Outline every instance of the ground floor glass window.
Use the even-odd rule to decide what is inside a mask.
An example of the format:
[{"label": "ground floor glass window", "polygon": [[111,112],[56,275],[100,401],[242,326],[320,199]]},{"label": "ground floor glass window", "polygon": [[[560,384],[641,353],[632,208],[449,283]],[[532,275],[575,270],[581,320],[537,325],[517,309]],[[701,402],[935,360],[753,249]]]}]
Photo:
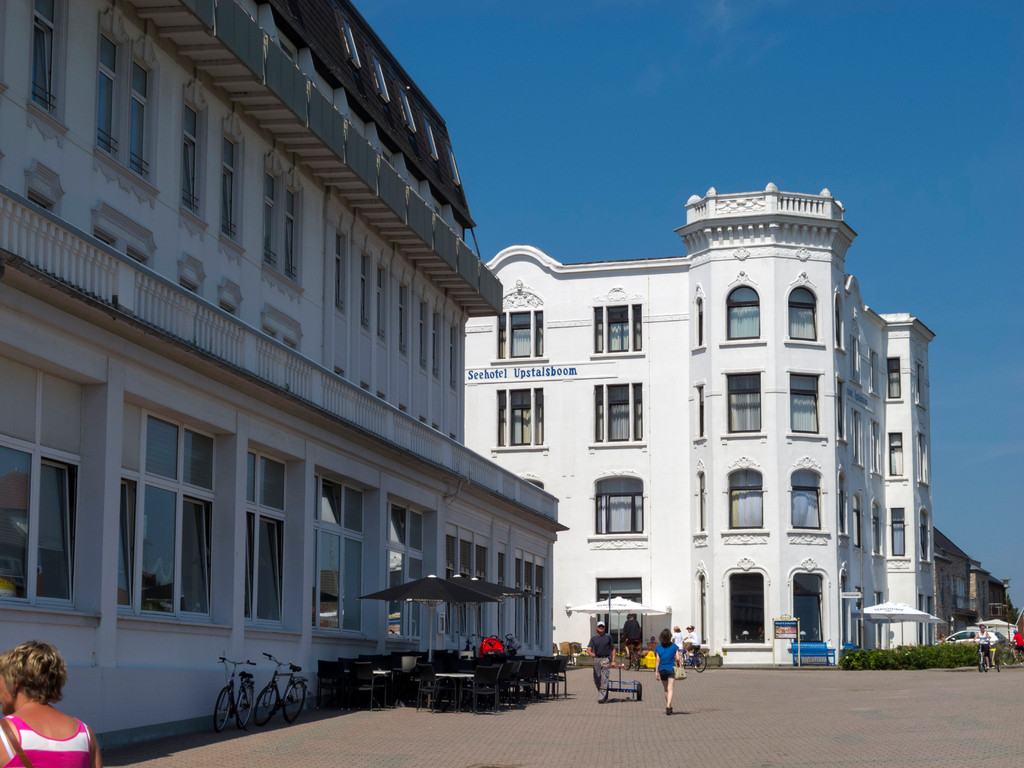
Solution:
[{"label": "ground floor glass window", "polygon": [[730,590],[730,641],[740,643],[763,643],[765,638],[764,629],[764,580],[761,573],[743,573],[730,576],[729,584]]}]

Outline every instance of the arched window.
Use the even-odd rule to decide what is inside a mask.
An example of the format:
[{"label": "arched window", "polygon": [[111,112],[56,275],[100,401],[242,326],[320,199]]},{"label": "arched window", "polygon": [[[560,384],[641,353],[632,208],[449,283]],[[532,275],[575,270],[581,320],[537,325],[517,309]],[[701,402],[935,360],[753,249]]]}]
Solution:
[{"label": "arched window", "polygon": [[643,480],[636,478],[621,477],[604,479],[597,482],[595,488],[596,512],[596,529],[597,534],[616,533],[643,533]]},{"label": "arched window", "polygon": [[763,643],[765,638],[764,631],[765,623],[764,602],[764,578],[762,573],[736,573],[729,576],[730,606],[730,638],[733,642],[756,643]]},{"label": "arched window", "polygon": [[759,296],[751,287],[743,286],[737,288],[730,293],[727,301],[728,317],[728,339],[736,339],[759,338]]},{"label": "arched window", "polygon": [[847,532],[846,519],[846,482],[845,475],[840,474],[838,481],[837,503],[838,523],[839,533],[844,534]]},{"label": "arched window", "polygon": [[835,347],[842,349],[843,343],[843,329],[841,307],[840,297],[838,295],[835,297],[834,310],[835,340]]},{"label": "arched window", "polygon": [[808,340],[816,340],[816,324],[815,320],[816,300],[812,292],[805,288],[797,288],[790,293],[789,304],[789,335],[791,339]]},{"label": "arched window", "polygon": [[703,298],[699,297],[695,301],[696,329],[696,346],[700,347],[704,346],[704,303]]},{"label": "arched window", "polygon": [[793,614],[798,619],[803,641],[821,641],[822,584],[821,575],[803,573],[794,574],[793,585]]},{"label": "arched window", "polygon": [[704,472],[698,472],[698,531],[706,531],[706,481]]},{"label": "arched window", "polygon": [[763,526],[763,498],[762,477],[760,473],[754,470],[737,470],[729,475],[730,507],[730,528],[759,528]]},{"label": "arched window", "polygon": [[791,478],[792,490],[791,513],[792,528],[820,529],[819,500],[819,476],[814,472],[807,470],[801,470],[793,473]]}]

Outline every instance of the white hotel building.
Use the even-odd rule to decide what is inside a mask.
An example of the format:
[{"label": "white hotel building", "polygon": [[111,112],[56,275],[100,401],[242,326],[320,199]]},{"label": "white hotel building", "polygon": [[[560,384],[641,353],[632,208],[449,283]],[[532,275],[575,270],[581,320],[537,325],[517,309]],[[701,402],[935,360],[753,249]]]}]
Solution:
[{"label": "white hotel building", "polygon": [[264,651],[316,673],[316,660],[456,645],[451,620],[431,639],[420,605],[357,600],[358,596],[425,575],[461,572],[526,588],[529,598],[473,612],[471,629],[516,631],[530,654],[551,649],[550,565],[557,524],[557,499],[464,446],[464,326],[469,318],[492,316],[501,306],[502,287],[463,240],[473,226],[443,119],[348,0],[136,0],[9,0],[0,4],[0,648],[36,637],[56,643],[72,667],[64,705],[99,731],[105,746],[169,731],[206,727],[225,673],[216,658],[259,659],[258,686],[271,677]]},{"label": "white hotel building", "polygon": [[789,662],[781,641],[773,647],[771,620],[787,614],[799,618],[805,639],[877,647],[883,630],[861,622],[857,608],[890,599],[932,610],[932,503],[929,485],[928,327],[908,314],[878,314],[864,303],[857,280],[845,272],[846,253],[856,234],[844,221],[844,207],[825,189],[818,195],[782,193],[772,183],[762,192],[691,197],[681,234],[686,257],[563,264],[529,245],[508,247],[487,264],[506,288],[500,317],[472,319],[467,325],[467,444],[560,498],[560,521],[571,528],[555,545],[554,640],[586,641],[595,619],[566,612],[565,607],[617,594],[671,610],[671,616],[643,619],[646,638],[672,622],[696,625],[707,645],[731,664]]}]

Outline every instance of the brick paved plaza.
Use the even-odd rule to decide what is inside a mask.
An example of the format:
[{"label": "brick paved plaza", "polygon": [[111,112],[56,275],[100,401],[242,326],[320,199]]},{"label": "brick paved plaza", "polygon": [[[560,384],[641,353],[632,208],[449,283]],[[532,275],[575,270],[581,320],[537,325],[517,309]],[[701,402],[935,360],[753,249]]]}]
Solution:
[{"label": "brick paved plaza", "polygon": [[544,701],[497,714],[433,713],[411,707],[372,712],[329,709],[304,712],[297,725],[286,726],[278,715],[265,728],[174,737],[104,752],[104,765],[170,768],[204,766],[280,766],[480,768],[526,766],[643,768],[677,766],[692,768],[818,766],[966,766],[973,768],[1024,766],[1024,669],[979,674],[976,670],[935,670],[908,672],[845,672],[834,669],[714,669],[676,683],[673,717],[665,716],[660,687],[650,670],[623,676],[644,682],[644,700],[638,703],[615,693],[607,705],[597,705],[589,668],[569,671],[569,698]]}]

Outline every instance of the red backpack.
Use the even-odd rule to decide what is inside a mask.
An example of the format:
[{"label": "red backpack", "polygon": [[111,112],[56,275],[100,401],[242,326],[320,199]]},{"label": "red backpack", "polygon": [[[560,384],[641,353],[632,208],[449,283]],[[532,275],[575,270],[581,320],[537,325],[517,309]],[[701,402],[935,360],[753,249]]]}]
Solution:
[{"label": "red backpack", "polygon": [[504,647],[501,641],[495,636],[491,636],[482,640],[480,645],[479,652],[481,657],[488,655],[499,654],[504,654]]}]

